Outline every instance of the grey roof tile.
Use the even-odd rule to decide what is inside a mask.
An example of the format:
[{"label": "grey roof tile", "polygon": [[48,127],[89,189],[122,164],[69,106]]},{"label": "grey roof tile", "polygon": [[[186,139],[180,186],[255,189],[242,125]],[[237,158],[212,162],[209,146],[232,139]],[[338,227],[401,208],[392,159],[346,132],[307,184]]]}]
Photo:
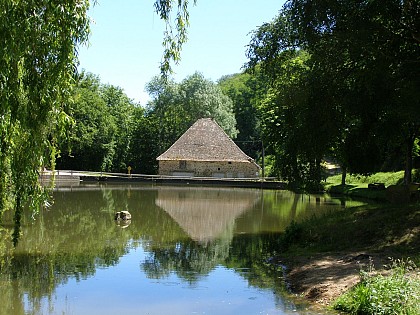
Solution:
[{"label": "grey roof tile", "polygon": [[203,118],[196,121],[171,147],[157,158],[157,160],[181,160],[204,161],[212,161],[253,162],[253,159],[248,156],[237,146],[217,123],[216,121],[210,118]]}]

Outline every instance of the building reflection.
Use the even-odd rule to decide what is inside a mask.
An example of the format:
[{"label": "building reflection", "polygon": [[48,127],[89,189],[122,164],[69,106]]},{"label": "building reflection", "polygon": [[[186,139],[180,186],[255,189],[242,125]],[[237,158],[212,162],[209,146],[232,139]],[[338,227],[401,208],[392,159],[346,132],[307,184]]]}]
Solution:
[{"label": "building reflection", "polygon": [[214,188],[193,188],[185,187],[173,188],[161,187],[158,191],[158,195],[156,199],[156,204],[172,217],[179,225],[192,239],[201,243],[205,243],[224,236],[228,233],[230,238],[232,237],[233,229],[236,219],[252,208],[261,199],[261,191],[252,189],[246,190],[242,189]]}]

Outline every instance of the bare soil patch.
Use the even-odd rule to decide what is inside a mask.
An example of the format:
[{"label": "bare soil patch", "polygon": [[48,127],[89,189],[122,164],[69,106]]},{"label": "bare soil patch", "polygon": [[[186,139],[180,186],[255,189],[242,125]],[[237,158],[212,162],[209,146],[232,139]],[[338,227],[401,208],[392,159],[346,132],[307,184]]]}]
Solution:
[{"label": "bare soil patch", "polygon": [[287,263],[289,268],[287,272],[286,278],[292,292],[299,295],[316,304],[326,306],[330,305],[337,297],[359,282],[361,269],[367,270],[372,264],[376,270],[381,270],[385,264],[389,263],[388,257],[383,254],[372,254],[363,252],[345,253],[336,253],[320,254],[315,256],[305,257],[294,257]]}]

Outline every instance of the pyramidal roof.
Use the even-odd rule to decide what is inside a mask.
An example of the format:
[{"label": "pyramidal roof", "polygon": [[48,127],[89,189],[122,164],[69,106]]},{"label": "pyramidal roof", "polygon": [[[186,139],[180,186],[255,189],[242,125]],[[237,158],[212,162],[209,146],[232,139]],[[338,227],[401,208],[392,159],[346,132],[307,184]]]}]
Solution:
[{"label": "pyramidal roof", "polygon": [[216,122],[216,121],[210,118],[203,118],[198,120],[164,153],[157,158],[157,160],[182,160],[205,161],[225,161],[248,162],[253,162],[253,159],[246,155],[230,138]]}]

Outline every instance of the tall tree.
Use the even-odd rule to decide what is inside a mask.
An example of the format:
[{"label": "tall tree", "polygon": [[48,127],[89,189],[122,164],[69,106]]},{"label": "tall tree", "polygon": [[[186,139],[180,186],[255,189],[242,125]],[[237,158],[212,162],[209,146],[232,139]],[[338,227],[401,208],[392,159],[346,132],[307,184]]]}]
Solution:
[{"label": "tall tree", "polygon": [[235,142],[246,154],[256,159],[260,158],[262,153],[262,141],[259,118],[256,105],[258,100],[266,93],[266,85],[262,76],[257,71],[253,73],[241,73],[224,76],[218,80],[218,84],[224,93],[232,99],[234,112],[237,123],[238,135]]},{"label": "tall tree", "polygon": [[101,97],[107,106],[110,114],[114,119],[116,124],[115,141],[115,153],[112,160],[111,170],[121,172],[126,171],[128,164],[128,154],[131,143],[131,131],[134,118],[134,109],[136,105],[132,100],[131,101],[120,87],[116,87],[108,84],[102,86],[100,92]]},{"label": "tall tree", "polygon": [[230,98],[222,93],[221,89],[213,82],[204,78],[199,72],[185,78],[180,84],[170,81],[166,81],[161,78],[155,78],[147,85],[146,89],[153,98],[148,105],[148,115],[155,115],[158,120],[160,125],[159,132],[157,136],[161,145],[161,153],[165,150],[184,132],[199,118],[214,118],[223,129],[233,138],[237,136],[236,122],[233,110],[233,104]]},{"label": "tall tree", "polygon": [[154,137],[158,144],[160,153],[167,149],[185,129],[184,122],[185,110],[183,109],[179,91],[179,85],[171,80],[167,80],[161,77],[155,77],[146,85],[146,89],[152,99],[147,106],[147,116],[159,122],[159,126]]},{"label": "tall tree", "polygon": [[419,12],[419,1],[383,1],[289,0],[272,23],[265,24],[254,33],[249,52],[251,67],[261,62],[263,70],[274,79],[283,72],[279,60],[284,52],[305,49],[311,55],[307,63],[313,79],[309,80],[311,95],[311,107],[322,106],[322,102],[327,103],[326,110],[335,113],[337,124],[328,137],[335,137],[335,149],[344,166],[352,172],[365,173],[377,170],[383,162],[387,149],[400,138],[406,145],[407,163],[405,181],[410,183],[412,150],[414,141],[419,134],[420,98],[419,83],[419,44],[418,40]]},{"label": "tall tree", "polygon": [[117,127],[117,122],[115,117],[111,114],[111,110],[101,95],[102,86],[98,77],[91,74],[82,73],[74,92],[74,102],[68,114],[74,119],[74,125],[70,128],[67,139],[60,146],[61,152],[57,164],[62,169],[104,171],[110,171],[112,168],[112,163],[115,155],[117,138],[116,139]]},{"label": "tall tree", "polygon": [[76,67],[77,45],[86,41],[88,33],[88,18],[86,14],[89,7],[89,0],[52,0],[50,1],[0,1],[0,81],[0,214],[4,211],[8,205],[15,210],[15,219],[16,225],[15,240],[18,236],[22,209],[28,200],[34,208],[41,204],[42,189],[38,186],[38,170],[45,165],[54,166],[55,149],[57,136],[69,120],[64,109],[69,103],[70,87]]},{"label": "tall tree", "polygon": [[[65,107],[71,103],[71,87],[77,64],[77,46],[86,41],[89,33],[89,20],[87,13],[90,4],[90,0],[65,0],[15,1],[0,0],[0,7],[0,97],[0,216],[8,208],[14,209],[15,213],[16,230],[14,236],[18,239],[22,208],[29,201],[32,209],[38,209],[45,199],[44,189],[38,184],[38,170],[46,165],[54,168],[58,135],[63,133],[71,120],[66,114]],[[179,53],[183,44],[186,40],[186,31],[188,24],[188,0],[177,0],[177,13],[174,22],[171,14],[175,0],[155,0],[155,10],[167,24],[164,41],[165,50],[161,70],[165,76],[170,70],[170,62],[179,60]],[[176,32],[172,32],[172,25],[176,26]]]},{"label": "tall tree", "polygon": [[141,107],[137,107],[134,112],[133,128],[131,128],[131,144],[129,154],[129,162],[133,172],[144,174],[157,174],[158,170],[158,166],[156,158],[162,152],[161,147],[161,143],[158,137],[162,126],[159,119],[156,114],[150,113],[146,114],[144,109]]},{"label": "tall tree", "polygon": [[74,91],[74,102],[68,114],[74,119],[74,125],[69,130],[67,139],[64,139],[60,145],[60,157],[57,162],[58,167],[62,169],[104,171],[125,172],[129,162],[129,156],[136,104],[130,100],[121,88],[101,83],[99,77],[89,73],[82,72],[78,77],[78,81]]},{"label": "tall tree", "polygon": [[218,85],[211,81],[204,78],[202,74],[197,72],[182,81],[179,86],[180,89],[181,101],[185,110],[186,110],[188,127],[200,118],[214,118],[217,122],[231,138],[236,138],[238,132],[236,128],[236,121],[234,113],[232,100],[226,95],[222,91]]}]

